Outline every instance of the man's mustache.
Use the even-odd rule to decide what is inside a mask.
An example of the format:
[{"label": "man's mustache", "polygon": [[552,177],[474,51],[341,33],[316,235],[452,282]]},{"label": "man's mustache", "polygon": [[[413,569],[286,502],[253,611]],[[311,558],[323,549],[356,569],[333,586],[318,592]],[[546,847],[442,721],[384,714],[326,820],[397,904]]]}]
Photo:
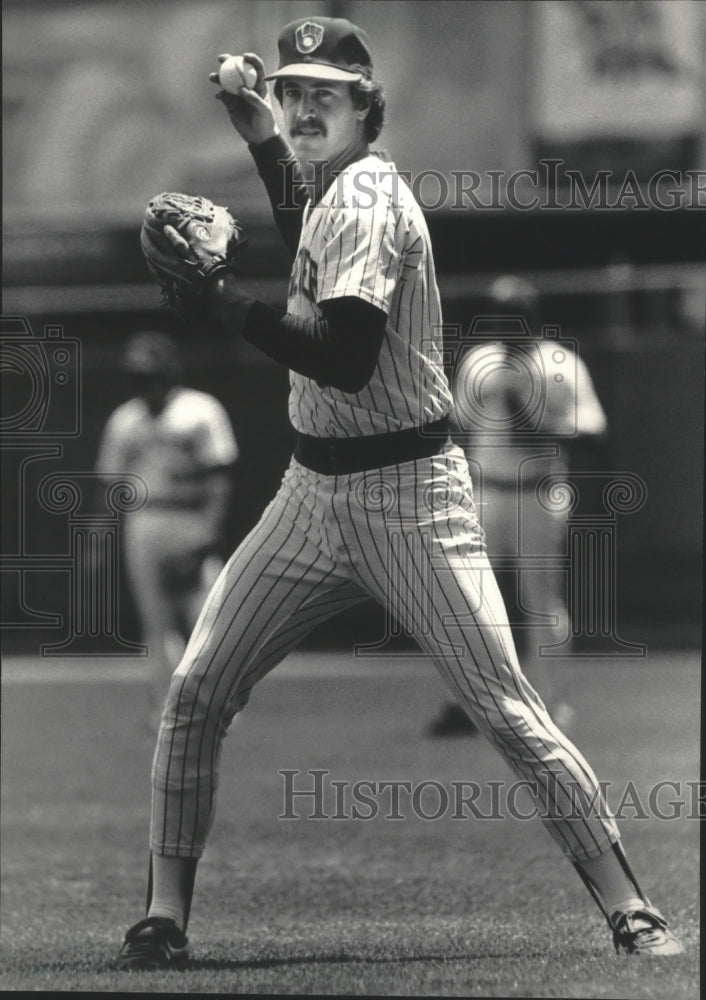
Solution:
[{"label": "man's mustache", "polygon": [[315,130],[325,136],[325,130],[323,124],[313,118],[305,121],[297,121],[293,126],[291,130],[291,135],[296,135]]}]

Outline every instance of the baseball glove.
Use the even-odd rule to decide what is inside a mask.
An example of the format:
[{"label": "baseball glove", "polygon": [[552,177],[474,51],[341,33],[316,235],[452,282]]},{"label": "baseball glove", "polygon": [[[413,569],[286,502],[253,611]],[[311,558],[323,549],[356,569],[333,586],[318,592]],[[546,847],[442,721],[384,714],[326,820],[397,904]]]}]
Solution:
[{"label": "baseball glove", "polygon": [[141,246],[149,270],[160,286],[164,303],[186,319],[195,318],[200,313],[199,302],[208,281],[218,271],[234,272],[237,258],[246,241],[242,227],[231,215],[228,208],[214,204],[204,197],[173,193],[163,193],[151,199],[147,206],[141,231]]}]

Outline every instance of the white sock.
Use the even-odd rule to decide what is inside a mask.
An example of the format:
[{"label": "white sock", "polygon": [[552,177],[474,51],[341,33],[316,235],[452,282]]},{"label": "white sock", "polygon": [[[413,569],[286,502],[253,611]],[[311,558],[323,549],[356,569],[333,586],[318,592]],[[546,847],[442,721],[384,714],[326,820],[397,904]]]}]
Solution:
[{"label": "white sock", "polygon": [[152,876],[153,880],[152,897],[147,915],[169,918],[173,919],[179,928],[183,930],[186,901],[184,893],[185,878],[187,867],[190,863],[188,859],[152,855]]},{"label": "white sock", "polygon": [[581,868],[597,889],[610,916],[618,910],[624,912],[644,907],[645,902],[638,894],[636,888],[624,871],[616,854],[611,849],[596,858],[581,863]]}]

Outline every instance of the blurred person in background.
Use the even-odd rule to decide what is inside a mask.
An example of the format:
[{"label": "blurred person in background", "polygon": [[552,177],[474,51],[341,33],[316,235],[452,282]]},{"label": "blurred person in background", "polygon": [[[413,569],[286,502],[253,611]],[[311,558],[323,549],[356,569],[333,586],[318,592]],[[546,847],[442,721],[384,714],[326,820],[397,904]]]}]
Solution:
[{"label": "blurred person in background", "polygon": [[152,723],[156,726],[172,672],[178,662],[207,595],[223,565],[221,553],[225,523],[232,494],[232,469],[239,452],[229,417],[220,402],[211,395],[182,385],[182,368],[176,343],[164,333],[144,330],[131,337],[124,351],[123,367],[132,397],[113,412],[104,429],[97,459],[97,470],[104,478],[116,478],[125,473],[138,474],[147,485],[147,504],[125,518],[124,541],[125,564],[150,661],[150,702]]},{"label": "blurred person in background", "polygon": [[[564,730],[571,725],[575,713],[561,683],[560,665],[543,657],[541,647],[562,644],[570,634],[570,623],[566,600],[566,574],[561,565],[566,556],[566,511],[550,510],[539,501],[540,484],[547,475],[569,478],[571,455],[582,442],[600,440],[607,430],[607,419],[584,361],[562,341],[542,336],[539,293],[532,283],[515,275],[498,277],[489,287],[490,326],[497,325],[498,340],[489,341],[487,336],[463,355],[454,376],[456,438],[464,449],[474,485],[480,521],[486,536],[487,551],[511,618],[516,643],[527,675],[540,691],[554,720]],[[474,725],[456,703],[447,703],[429,727],[432,736],[477,732]],[[540,556],[548,560],[541,566],[522,568],[522,557]],[[517,569],[507,568],[513,559],[518,559]],[[532,351],[527,353],[525,342],[531,340]]]}]

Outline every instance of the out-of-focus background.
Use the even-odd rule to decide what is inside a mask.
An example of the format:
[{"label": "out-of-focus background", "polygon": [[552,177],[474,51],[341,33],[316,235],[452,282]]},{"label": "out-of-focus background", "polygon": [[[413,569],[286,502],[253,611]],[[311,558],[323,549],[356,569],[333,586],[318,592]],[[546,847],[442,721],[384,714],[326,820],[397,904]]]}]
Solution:
[{"label": "out-of-focus background", "polygon": [[[345,15],[369,31],[377,76],[385,85],[389,118],[378,144],[418,180],[433,239],[446,322],[465,331],[485,306],[484,293],[491,279],[508,271],[532,278],[542,296],[542,318],[576,341],[608,415],[610,431],[590,467],[641,477],[647,489],[645,505],[618,521],[615,573],[621,636],[637,643],[695,645],[700,637],[706,185],[706,4],[687,0],[599,2],[443,2],[244,0],[5,1],[3,24],[3,431],[3,622],[8,642],[32,649],[65,633],[70,599],[71,526],[84,514],[79,507],[47,501],[39,486],[48,476],[92,470],[102,426],[125,392],[117,367],[123,342],[135,329],[150,328],[174,333],[184,350],[191,384],[215,394],[228,409],[241,450],[228,536],[234,546],[252,525],[278,484],[293,442],[286,411],[287,373],[242,343],[200,338],[198,330],[185,331],[162,307],[139,250],[138,233],[145,202],[159,190],[181,190],[225,201],[248,229],[250,242],[242,279],[253,292],[271,303],[284,303],[289,266],[247,151],[229,124],[208,77],[220,52],[255,51],[274,67],[277,34],[286,21],[310,14]],[[357,638],[378,634],[377,612],[367,607],[348,622]],[[134,615],[127,590],[120,587],[122,634],[135,636]]]}]

